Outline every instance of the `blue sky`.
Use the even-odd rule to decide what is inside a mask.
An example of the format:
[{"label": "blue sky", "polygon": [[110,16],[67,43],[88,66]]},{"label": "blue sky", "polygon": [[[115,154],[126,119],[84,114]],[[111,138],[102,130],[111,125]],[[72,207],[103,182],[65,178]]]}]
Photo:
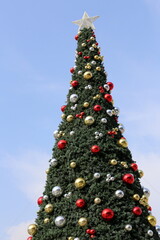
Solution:
[{"label": "blue sky", "polygon": [[0,177],[1,199],[0,210],[1,214],[0,239],[6,240],[27,239],[26,226],[34,221],[38,208],[35,200],[41,195],[45,181],[45,170],[48,166],[48,161],[51,155],[51,150],[54,143],[53,134],[61,120],[60,106],[65,103],[71,77],[69,70],[74,64],[76,44],[74,37],[77,32],[77,26],[70,23],[74,20],[80,19],[85,11],[91,16],[99,15],[101,17],[95,22],[96,30],[96,36],[104,56],[104,64],[109,76],[108,80],[114,82],[115,86],[113,93],[115,106],[120,107],[120,121],[126,126],[125,136],[128,140],[133,157],[146,174],[141,183],[151,190],[150,202],[153,208],[153,212],[160,225],[160,193],[159,186],[160,178],[159,174],[160,162],[160,129],[159,125],[160,113],[160,85],[159,81],[160,75],[160,30],[159,26],[160,18],[160,0],[137,0],[133,1],[123,0],[80,1],[50,0],[45,1],[39,0],[29,0],[25,1],[15,0],[7,0],[0,3],[0,107],[1,111],[0,124]]}]

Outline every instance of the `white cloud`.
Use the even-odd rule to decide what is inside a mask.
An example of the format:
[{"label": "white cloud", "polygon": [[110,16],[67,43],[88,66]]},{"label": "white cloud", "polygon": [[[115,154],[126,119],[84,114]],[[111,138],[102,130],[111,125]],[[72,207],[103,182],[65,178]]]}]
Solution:
[{"label": "white cloud", "polygon": [[8,234],[7,239],[10,240],[15,240],[20,238],[21,239],[27,239],[29,235],[28,236],[27,229],[28,225],[32,223],[34,223],[34,222],[32,219],[31,221],[23,222],[17,225],[11,227],[7,229],[7,236]]},{"label": "white cloud", "polygon": [[35,151],[29,151],[17,156],[12,156],[8,155],[5,159],[6,165],[9,169],[13,175],[14,178],[16,182],[17,187],[25,194],[27,198],[34,201],[35,203],[35,199],[41,195],[44,189],[44,187],[46,176],[45,169],[47,169],[49,165],[48,161],[50,157],[47,153]]}]

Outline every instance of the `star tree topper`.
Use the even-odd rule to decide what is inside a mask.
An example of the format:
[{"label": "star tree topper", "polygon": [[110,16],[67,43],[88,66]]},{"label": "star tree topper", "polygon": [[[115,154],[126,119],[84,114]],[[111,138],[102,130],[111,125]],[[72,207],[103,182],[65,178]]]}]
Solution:
[{"label": "star tree topper", "polygon": [[79,30],[80,30],[84,28],[89,28],[91,27],[92,29],[96,29],[95,28],[93,24],[94,21],[98,18],[99,18],[99,16],[89,17],[87,13],[85,11],[82,18],[82,19],[74,21],[73,22],[73,23],[78,25],[79,27],[78,31]]}]

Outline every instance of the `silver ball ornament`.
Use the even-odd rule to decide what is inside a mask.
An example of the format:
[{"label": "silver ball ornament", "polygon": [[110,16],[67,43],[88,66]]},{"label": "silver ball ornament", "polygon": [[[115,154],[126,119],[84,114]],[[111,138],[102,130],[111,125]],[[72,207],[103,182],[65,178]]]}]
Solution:
[{"label": "silver ball ornament", "polygon": [[124,196],[124,192],[122,190],[118,190],[115,192],[115,196],[118,198],[123,198]]},{"label": "silver ball ornament", "polygon": [[43,200],[48,200],[48,196],[46,195],[44,195],[43,198]]},{"label": "silver ball ornament", "polygon": [[107,111],[106,109],[106,113],[110,116],[112,116],[112,110],[108,109]]},{"label": "silver ball ornament", "polygon": [[99,134],[100,133],[96,131],[95,134],[96,135],[98,136]]},{"label": "silver ball ornament", "polygon": [[110,89],[110,88],[108,84],[104,84],[103,88],[104,87],[108,92]]},{"label": "silver ball ornament", "polygon": [[94,173],[94,178],[98,179],[98,177],[99,179],[101,175],[99,174],[101,173]]},{"label": "silver ball ornament", "polygon": [[92,86],[90,85],[88,85],[88,89],[91,90],[92,88]]},{"label": "silver ball ornament", "polygon": [[62,227],[66,224],[66,220],[65,217],[61,216],[59,216],[55,218],[55,225],[58,227]]},{"label": "silver ball ornament", "polygon": [[89,48],[90,51],[94,51],[94,48],[92,47]]},{"label": "silver ball ornament", "polygon": [[58,137],[58,130],[55,130],[53,134],[55,139],[59,138]]},{"label": "silver ball ornament", "polygon": [[53,158],[52,160],[51,158],[50,165],[54,167],[57,166],[58,162],[57,160]]},{"label": "silver ball ornament", "polygon": [[99,137],[103,137],[103,133],[99,133]]},{"label": "silver ball ornament", "polygon": [[78,75],[82,75],[82,71],[80,69],[78,72]]},{"label": "silver ball ornament", "polygon": [[70,134],[70,136],[73,136],[75,132],[73,131],[71,131]]},{"label": "silver ball ornament", "polygon": [[120,123],[118,127],[121,133],[124,133],[125,129],[123,125],[121,124]]},{"label": "silver ball ornament", "polygon": [[107,123],[107,119],[106,118],[102,118],[101,121],[103,123]]},{"label": "silver ball ornament", "polygon": [[115,107],[114,109],[115,115],[119,115],[120,111],[119,108]]},{"label": "silver ball ornament", "polygon": [[132,229],[132,225],[128,224],[125,226],[125,228],[127,231],[131,231]]},{"label": "silver ball ornament", "polygon": [[155,225],[157,226],[155,227],[157,232],[160,233],[160,226],[159,225]]},{"label": "silver ball ornament", "polygon": [[110,181],[114,181],[115,179],[116,178],[112,177],[111,176]]},{"label": "silver ball ornament", "polygon": [[150,194],[150,190],[147,188],[143,188],[143,192],[146,197],[149,198]]},{"label": "silver ball ornament", "polygon": [[55,186],[54,188],[53,186],[52,193],[55,197],[58,197],[62,195],[62,190],[60,186]]},{"label": "silver ball ornament", "polygon": [[75,240],[79,240],[81,239],[77,237],[75,238],[73,239]]},{"label": "silver ball ornament", "polygon": [[152,230],[148,230],[147,234],[150,236],[153,236],[153,231]]},{"label": "silver ball ornament", "polygon": [[70,102],[74,103],[77,102],[78,98],[78,95],[76,94],[72,94],[70,97]]},{"label": "silver ball ornament", "polygon": [[91,61],[92,66],[93,65],[96,65],[96,61],[92,60],[94,61]]}]

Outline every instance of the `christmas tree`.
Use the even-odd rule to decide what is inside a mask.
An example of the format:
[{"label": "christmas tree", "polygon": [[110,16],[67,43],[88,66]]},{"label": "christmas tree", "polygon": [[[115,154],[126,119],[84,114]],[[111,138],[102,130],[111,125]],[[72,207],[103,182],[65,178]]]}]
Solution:
[{"label": "christmas tree", "polygon": [[103,58],[100,54],[100,49],[96,40],[93,22],[99,17],[89,17],[85,12],[83,18],[74,22],[79,25],[79,31],[75,38],[77,40],[76,61],[76,66],[70,69],[72,76],[71,85],[67,98],[67,104],[61,107],[62,115],[62,121],[59,126],[58,130],[54,132],[56,141],[53,150],[52,160],[50,158],[50,166],[47,172],[47,179],[43,196],[38,199],[39,209],[36,223],[29,225],[28,232],[31,236],[27,240],[87,240],[92,238],[102,240],[156,240],[160,239],[160,227],[156,225],[156,219],[151,213],[151,208],[148,203],[150,193],[148,189],[141,186],[140,179],[143,175],[143,171],[139,170],[137,165],[133,159],[126,140],[123,136],[124,129],[123,125],[118,122],[119,109],[115,107],[112,99],[111,92],[114,87],[113,83],[107,81],[107,74],[104,69],[103,62]]}]

